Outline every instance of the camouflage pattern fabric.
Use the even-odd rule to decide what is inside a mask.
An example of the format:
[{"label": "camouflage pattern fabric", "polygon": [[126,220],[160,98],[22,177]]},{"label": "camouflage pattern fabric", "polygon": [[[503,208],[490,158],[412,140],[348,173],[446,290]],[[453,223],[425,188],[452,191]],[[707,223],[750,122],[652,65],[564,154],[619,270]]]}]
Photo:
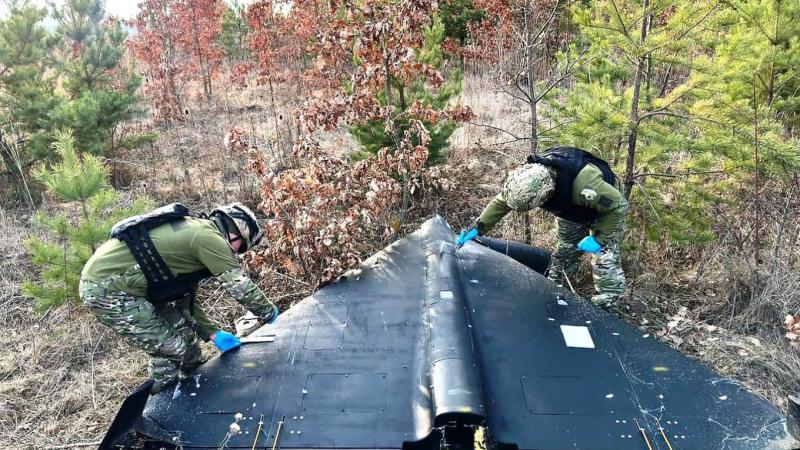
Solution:
[{"label": "camouflage pattern fabric", "polygon": [[523,212],[531,210],[545,202],[555,189],[555,183],[554,178],[550,171],[544,166],[539,164],[526,164],[523,166],[513,170],[509,173],[503,187],[503,195],[506,200],[507,206],[514,210]]},{"label": "camouflage pattern fabric", "polygon": [[[592,270],[596,293],[591,299],[594,304],[607,307],[615,303],[624,292],[626,285],[625,276],[620,264],[620,244],[624,231],[625,222],[623,216],[618,222],[612,233],[608,236],[601,253],[597,255],[591,255]],[[579,225],[562,219],[557,219],[558,239],[556,249],[552,257],[548,277],[561,286],[567,285],[564,279],[565,274],[572,283],[577,272],[581,252],[577,248],[578,242],[589,234],[592,224]]]},{"label": "camouflage pattern fabric", "polygon": [[84,304],[100,322],[108,326],[125,340],[130,346],[145,351],[151,358],[148,369],[151,378],[155,381],[153,392],[157,392],[167,387],[183,375],[203,362],[201,353],[192,324],[188,309],[188,300],[168,303],[155,306],[145,298],[106,288],[114,283],[115,276],[101,282],[97,282],[81,279],[79,288],[80,296]]},{"label": "camouflage pattern fabric", "polygon": [[226,271],[220,274],[216,277],[223,287],[235,300],[243,305],[263,320],[267,322],[271,321],[277,311],[276,307],[244,272],[240,266]]}]

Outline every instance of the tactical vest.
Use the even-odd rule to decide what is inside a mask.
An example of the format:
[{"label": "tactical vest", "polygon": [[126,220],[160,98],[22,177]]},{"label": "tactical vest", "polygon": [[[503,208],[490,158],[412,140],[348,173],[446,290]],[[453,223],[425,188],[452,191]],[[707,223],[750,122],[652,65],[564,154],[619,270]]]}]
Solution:
[{"label": "tactical vest", "polygon": [[544,203],[540,207],[560,218],[574,223],[583,224],[591,223],[598,219],[599,215],[596,210],[574,204],[572,200],[572,194],[574,182],[581,170],[588,164],[592,164],[602,171],[604,182],[616,187],[617,179],[607,162],[582,149],[571,147],[554,147],[540,154],[528,155],[527,163],[537,163],[555,169],[557,176],[555,182],[555,189],[549,200]]},{"label": "tactical vest", "polygon": [[109,237],[118,239],[126,244],[144,274],[147,281],[147,298],[153,303],[165,303],[189,296],[190,300],[190,309],[193,309],[196,285],[201,280],[212,276],[211,272],[206,269],[192,273],[177,275],[173,274],[162,257],[157,251],[149,235],[150,230],[161,225],[185,219],[189,216],[199,216],[190,212],[188,208],[178,203],[173,203],[145,214],[124,219],[113,226]]}]

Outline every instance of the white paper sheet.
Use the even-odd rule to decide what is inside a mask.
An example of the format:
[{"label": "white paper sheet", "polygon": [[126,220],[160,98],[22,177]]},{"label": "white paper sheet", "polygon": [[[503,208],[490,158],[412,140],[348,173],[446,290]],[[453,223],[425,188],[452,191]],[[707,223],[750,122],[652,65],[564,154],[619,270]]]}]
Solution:
[{"label": "white paper sheet", "polygon": [[594,349],[595,346],[588,328],[584,326],[579,326],[561,325],[560,327],[567,347],[580,348],[587,348]]}]

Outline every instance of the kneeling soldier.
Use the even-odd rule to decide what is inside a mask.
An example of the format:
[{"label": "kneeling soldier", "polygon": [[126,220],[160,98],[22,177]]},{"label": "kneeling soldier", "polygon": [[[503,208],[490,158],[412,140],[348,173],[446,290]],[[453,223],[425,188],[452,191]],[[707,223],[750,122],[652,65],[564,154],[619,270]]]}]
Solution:
[{"label": "kneeling soldier", "polygon": [[556,147],[548,150],[541,154],[528,156],[527,164],[509,173],[502,192],[493,199],[469,229],[462,231],[457,242],[459,246],[479,235],[487,233],[511,210],[523,212],[539,207],[555,215],[558,231],[558,241],[548,272],[548,277],[564,286],[564,276],[571,278],[577,273],[580,251],[592,254],[592,263],[596,294],[592,298],[593,303],[606,307],[614,303],[625,291],[625,276],[620,264],[620,242],[623,235],[628,204],[621,190],[620,182],[605,161],[582,149],[567,147]]},{"label": "kneeling soldier", "polygon": [[231,295],[265,323],[272,323],[280,312],[243,271],[234,253],[243,253],[259,243],[262,233],[251,210],[239,203],[218,207],[208,217],[193,215],[184,205],[172,204],[143,215],[126,219],[116,224],[111,233],[112,238],[97,249],[82,271],[79,290],[82,301],[100,321],[111,328],[132,346],[150,354],[149,373],[154,382],[152,393],[159,392],[203,362],[196,336],[206,341],[211,340],[223,351],[239,346],[239,341],[234,335],[214,328],[201,309],[194,305],[197,282],[214,275]]}]

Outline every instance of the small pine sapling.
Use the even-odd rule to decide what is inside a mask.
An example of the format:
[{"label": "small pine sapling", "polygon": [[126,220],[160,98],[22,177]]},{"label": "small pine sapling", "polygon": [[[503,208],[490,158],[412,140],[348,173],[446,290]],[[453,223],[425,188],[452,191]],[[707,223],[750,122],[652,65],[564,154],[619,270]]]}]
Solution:
[{"label": "small pine sapling", "polygon": [[21,293],[35,300],[37,310],[44,311],[78,299],[78,286],[81,270],[92,254],[106,239],[113,223],[125,217],[148,209],[151,205],[147,199],[139,198],[128,206],[123,206],[121,200],[108,183],[109,169],[98,157],[87,153],[79,154],[75,148],[75,139],[70,132],[58,132],[53,147],[62,160],[50,167],[43,167],[34,172],[35,179],[44,185],[47,195],[58,204],[59,213],[52,215],[38,214],[35,221],[45,230],[45,238],[34,236],[27,240],[32,262],[41,268],[39,280],[24,282]]}]

